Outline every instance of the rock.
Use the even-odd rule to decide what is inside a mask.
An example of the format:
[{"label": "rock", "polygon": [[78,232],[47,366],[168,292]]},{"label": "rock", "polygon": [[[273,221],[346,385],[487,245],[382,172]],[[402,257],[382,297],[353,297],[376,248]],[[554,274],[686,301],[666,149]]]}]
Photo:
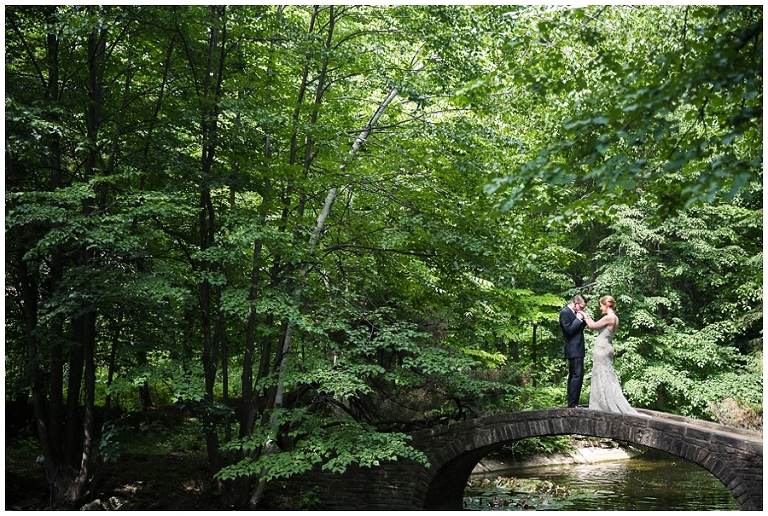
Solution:
[{"label": "rock", "polygon": [[98,499],[95,500],[82,506],[80,509],[82,511],[101,510],[105,510],[101,503],[102,502]]}]

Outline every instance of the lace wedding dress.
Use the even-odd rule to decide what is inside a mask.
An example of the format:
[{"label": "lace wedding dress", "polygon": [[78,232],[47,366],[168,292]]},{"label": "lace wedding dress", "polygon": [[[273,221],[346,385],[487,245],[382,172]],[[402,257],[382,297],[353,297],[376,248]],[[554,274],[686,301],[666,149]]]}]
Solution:
[{"label": "lace wedding dress", "polygon": [[589,409],[636,415],[642,415],[632,408],[624,396],[619,382],[613,368],[614,352],[612,344],[613,331],[606,326],[599,330],[595,343],[590,385]]}]

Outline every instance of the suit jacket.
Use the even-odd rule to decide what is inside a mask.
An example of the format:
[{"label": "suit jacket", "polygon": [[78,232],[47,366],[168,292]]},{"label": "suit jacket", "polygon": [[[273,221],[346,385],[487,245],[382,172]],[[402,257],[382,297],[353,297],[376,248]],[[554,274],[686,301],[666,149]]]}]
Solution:
[{"label": "suit jacket", "polygon": [[559,322],[564,338],[564,351],[566,359],[585,357],[585,346],[584,331],[585,323],[578,318],[574,312],[569,306],[565,306],[560,312],[559,317]]}]

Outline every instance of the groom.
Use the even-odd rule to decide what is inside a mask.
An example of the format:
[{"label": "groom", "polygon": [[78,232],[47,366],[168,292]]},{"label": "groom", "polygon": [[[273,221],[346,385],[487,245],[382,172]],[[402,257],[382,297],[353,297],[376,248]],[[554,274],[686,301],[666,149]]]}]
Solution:
[{"label": "groom", "polygon": [[582,310],[586,307],[586,300],[582,295],[578,294],[573,297],[573,301],[562,309],[559,315],[559,322],[564,338],[564,347],[565,357],[569,362],[569,372],[567,386],[567,400],[569,408],[581,408],[578,404],[582,388],[585,350],[584,326]]}]

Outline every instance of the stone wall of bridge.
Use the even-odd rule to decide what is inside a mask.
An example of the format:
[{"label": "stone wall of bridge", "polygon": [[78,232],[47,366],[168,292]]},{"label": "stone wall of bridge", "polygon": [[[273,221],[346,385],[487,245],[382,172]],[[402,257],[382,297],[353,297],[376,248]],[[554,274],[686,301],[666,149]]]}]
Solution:
[{"label": "stone wall of bridge", "polygon": [[342,475],[315,470],[309,474],[291,478],[291,486],[306,492],[314,488],[324,510],[461,510],[464,487],[473,468],[482,457],[510,442],[533,436],[574,434],[610,438],[655,448],[684,458],[705,467],[729,489],[742,510],[762,510],[762,436],[712,423],[650,411],[641,411],[653,417],[631,416],[598,411],[558,408],[490,416],[413,433],[413,445],[428,455],[430,467],[426,468],[411,461],[388,462],[374,468],[350,468]]}]

